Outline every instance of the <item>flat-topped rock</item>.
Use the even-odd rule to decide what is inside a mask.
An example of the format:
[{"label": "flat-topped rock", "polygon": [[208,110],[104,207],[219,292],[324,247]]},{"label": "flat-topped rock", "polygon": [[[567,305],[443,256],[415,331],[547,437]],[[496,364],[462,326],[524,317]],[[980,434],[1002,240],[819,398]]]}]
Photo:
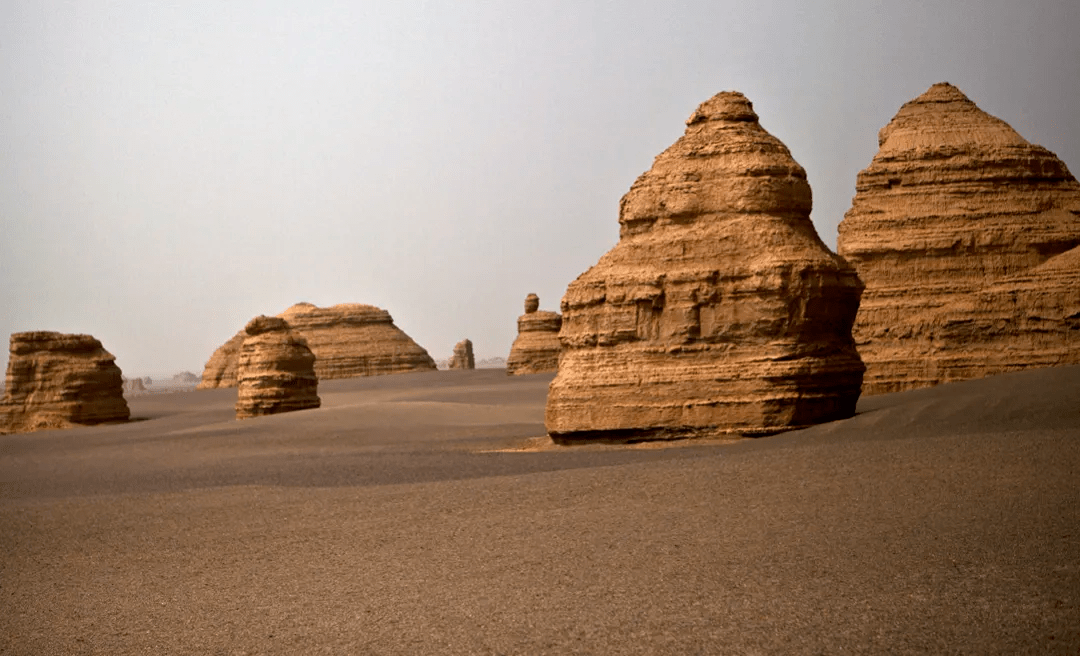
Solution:
[{"label": "flat-topped rock", "polygon": [[129,420],[130,411],[124,398],[123,376],[112,355],[104,349],[100,341],[89,335],[38,331],[11,334],[3,399],[0,403],[0,432],[22,432]]},{"label": "flat-topped rock", "polygon": [[279,317],[258,316],[245,325],[245,337],[238,354],[238,399],[236,405],[236,417],[239,419],[320,407],[320,400],[317,394],[318,379],[314,367],[316,359],[303,337],[294,332],[287,321]]},{"label": "flat-topped rock", "polygon": [[526,296],[524,305],[525,313],[517,319],[518,334],[513,343],[506,363],[507,375],[516,375],[542,373],[557,371],[560,351],[559,335],[562,319],[558,313],[539,310],[539,297],[531,293]]},{"label": "flat-topped rock", "polygon": [[475,369],[475,359],[471,340],[465,339],[455,345],[453,350],[453,354],[448,364],[448,369],[457,369],[470,370]]},{"label": "flat-topped rock", "polygon": [[[292,329],[305,338],[316,358],[316,373],[322,380],[432,370],[436,368],[435,362],[426,351],[395,326],[389,312],[373,306],[360,304],[341,304],[323,308],[307,303],[297,303],[277,316],[287,320]],[[244,335],[242,331],[218,348],[207,363],[199,388],[227,387],[235,385],[237,352]]]},{"label": "flat-topped rock", "polygon": [[722,433],[763,434],[853,415],[864,371],[850,333],[862,286],[853,269],[823,244],[809,219],[812,195],[804,171],[781,142],[761,127],[750,102],[738,92],[724,92],[703,103],[689,118],[684,136],[657,157],[651,169],[638,178],[619,205],[620,241],[598,263],[570,284],[562,301],[561,353],[557,375],[551,385],[545,414],[549,434],[558,442],[694,437]]},{"label": "flat-topped rock", "polygon": [[866,286],[854,331],[867,371],[863,393],[874,394],[927,386],[1034,366],[1080,362],[1080,353],[1068,311],[1070,289],[1062,284],[1061,271],[1070,268],[1068,256],[1047,270],[1040,267],[1080,245],[1080,185],[1053,152],[1025,140],[1005,122],[982,111],[956,87],[942,82],[905,105],[879,134],[879,150],[868,167],[859,174],[852,206],[839,227],[838,252],[855,266]]}]

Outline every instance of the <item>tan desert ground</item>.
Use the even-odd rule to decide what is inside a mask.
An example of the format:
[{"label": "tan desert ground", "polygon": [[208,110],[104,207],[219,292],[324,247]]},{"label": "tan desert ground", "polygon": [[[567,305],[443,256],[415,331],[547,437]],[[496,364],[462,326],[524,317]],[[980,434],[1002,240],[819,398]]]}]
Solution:
[{"label": "tan desert ground", "polygon": [[320,382],[321,409],[234,421],[235,388],[132,396],[132,423],[0,436],[0,654],[838,654],[865,653],[1080,654],[1080,366],[1035,370],[862,399],[854,418],[754,440],[668,445],[555,447],[543,438],[544,399],[553,374],[508,377],[503,370],[428,372]]}]

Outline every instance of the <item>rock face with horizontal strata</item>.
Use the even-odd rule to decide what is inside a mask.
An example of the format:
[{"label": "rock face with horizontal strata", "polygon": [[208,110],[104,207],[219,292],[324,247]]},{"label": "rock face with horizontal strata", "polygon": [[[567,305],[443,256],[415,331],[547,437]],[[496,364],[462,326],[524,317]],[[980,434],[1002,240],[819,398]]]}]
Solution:
[{"label": "rock face with horizontal strata", "polygon": [[215,350],[206,364],[200,381],[195,389],[209,389],[233,387],[237,386],[237,365],[238,353],[246,335],[244,329],[240,331]]},{"label": "rock face with horizontal strata", "polygon": [[651,169],[639,177],[620,203],[620,239],[617,245],[570,285],[562,301],[561,354],[557,376],[551,384],[546,411],[546,428],[556,442],[694,437],[720,433],[763,434],[853,415],[864,371],[850,333],[862,287],[853,269],[823,244],[810,221],[811,193],[805,173],[784,145],[761,127],[751,104],[740,92],[723,92],[702,104],[688,120],[685,135],[657,157]]},{"label": "rock face with horizontal strata", "polygon": [[93,336],[43,331],[12,333],[3,399],[0,403],[0,432],[22,432],[129,420],[130,412],[123,395],[123,376],[113,357]]},{"label": "rock face with horizontal strata", "polygon": [[507,375],[533,374],[557,371],[560,351],[559,332],[563,319],[558,313],[539,310],[539,297],[531,292],[525,299],[525,313],[517,319],[518,333],[506,362]]},{"label": "rock face with horizontal strata", "polygon": [[317,394],[318,379],[314,367],[316,357],[309,348],[305,339],[293,331],[285,320],[278,317],[258,316],[245,325],[245,338],[238,352],[238,398],[235,408],[238,419],[320,407],[320,400]]},{"label": "rock face with horizontal strata", "polygon": [[[370,305],[356,304],[341,304],[323,308],[307,303],[297,303],[277,316],[286,320],[294,330],[305,338],[316,357],[316,372],[321,380],[432,370],[437,368],[429,353],[395,326],[389,312]],[[242,331],[216,350],[205,367],[199,389],[235,386],[237,351],[244,338]]]},{"label": "rock face with horizontal strata", "polygon": [[866,287],[853,333],[867,368],[864,393],[875,394],[928,386],[1025,368],[1080,362],[1080,338],[1076,305],[1077,247],[1080,243],[1080,185],[1054,153],[1025,140],[1005,122],[982,111],[956,87],[941,82],[905,105],[879,134],[879,150],[868,167],[859,174],[853,203],[839,227],[838,252],[856,267]]},{"label": "rock face with horizontal strata", "polygon": [[465,339],[455,345],[452,356],[448,364],[448,369],[455,369],[470,370],[475,369],[475,359],[471,340]]}]

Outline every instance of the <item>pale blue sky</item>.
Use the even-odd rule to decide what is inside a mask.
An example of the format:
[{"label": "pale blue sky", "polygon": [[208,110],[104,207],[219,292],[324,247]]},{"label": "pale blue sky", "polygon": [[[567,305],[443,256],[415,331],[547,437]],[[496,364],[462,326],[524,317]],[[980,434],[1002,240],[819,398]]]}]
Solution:
[{"label": "pale blue sky", "polygon": [[257,313],[276,314],[297,301],[380,305],[435,358],[448,357],[455,342],[469,336],[479,357],[506,356],[526,292],[538,292],[544,309],[556,309],[566,286],[618,240],[618,200],[655,156],[682,134],[684,120],[698,104],[720,90],[741,90],[752,100],[765,128],[785,142],[808,173],[815,197],[814,222],[826,243],[835,246],[836,226],[851,203],[856,173],[870,162],[879,130],[905,102],[940,80],[956,84],[985,110],[1007,121],[1025,137],[1056,152],[1076,174],[1080,168],[1080,2],[1060,1],[612,2],[282,1],[0,0],[0,339],[17,330],[56,330],[97,335],[130,376],[200,370],[212,351]]}]

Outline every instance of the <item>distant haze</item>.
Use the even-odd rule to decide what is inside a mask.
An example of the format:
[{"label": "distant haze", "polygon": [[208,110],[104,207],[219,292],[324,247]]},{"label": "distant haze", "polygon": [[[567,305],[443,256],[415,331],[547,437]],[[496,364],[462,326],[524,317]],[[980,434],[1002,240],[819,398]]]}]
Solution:
[{"label": "distant haze", "polygon": [[389,310],[397,324],[437,359],[448,358],[455,342],[470,337],[478,359],[508,354],[526,293],[537,292],[543,309],[557,309],[566,286],[618,240],[618,200],[660,152],[678,138],[693,108],[720,90],[737,89],[751,98],[765,128],[784,142],[807,171],[815,195],[814,223],[829,246],[854,193],[855,177],[877,150],[877,133],[903,104],[939,81],[951,81],[986,111],[1008,122],[1025,138],[1053,150],[1076,173],[1080,168],[1080,2],[987,2],[680,2],[340,2],[80,0],[76,2],[0,1],[0,338],[25,329],[83,332],[99,337],[128,376],[199,371],[213,350],[257,314],[277,314],[295,302],[372,304]]}]

